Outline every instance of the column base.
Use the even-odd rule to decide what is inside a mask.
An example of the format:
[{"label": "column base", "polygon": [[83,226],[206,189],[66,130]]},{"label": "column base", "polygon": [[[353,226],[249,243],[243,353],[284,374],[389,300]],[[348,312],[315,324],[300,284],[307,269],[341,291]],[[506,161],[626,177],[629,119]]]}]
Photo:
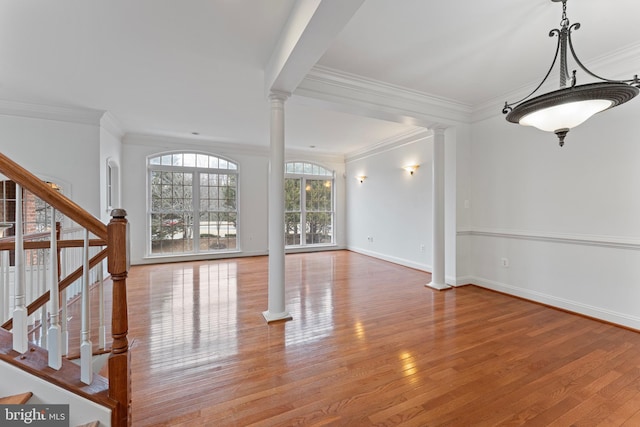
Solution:
[{"label": "column base", "polygon": [[292,320],[292,316],[287,312],[276,313],[272,313],[267,310],[267,311],[262,312],[263,317],[264,317],[268,324],[269,323],[270,323],[278,321],[283,321]]},{"label": "column base", "polygon": [[438,290],[444,290],[451,289],[451,286],[445,283],[440,284],[432,282],[425,284],[425,287],[429,287]]}]

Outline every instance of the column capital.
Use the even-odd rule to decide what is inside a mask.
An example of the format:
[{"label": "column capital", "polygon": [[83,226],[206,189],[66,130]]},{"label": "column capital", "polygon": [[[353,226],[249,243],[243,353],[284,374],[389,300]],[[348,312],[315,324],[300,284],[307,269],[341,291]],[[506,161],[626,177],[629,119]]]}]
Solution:
[{"label": "column capital", "polygon": [[269,100],[275,100],[283,102],[287,100],[291,95],[291,93],[283,91],[277,91],[273,90],[275,91],[271,91],[268,97]]},{"label": "column capital", "polygon": [[444,135],[444,133],[447,128],[447,127],[443,125],[437,124],[430,128],[434,135]]}]

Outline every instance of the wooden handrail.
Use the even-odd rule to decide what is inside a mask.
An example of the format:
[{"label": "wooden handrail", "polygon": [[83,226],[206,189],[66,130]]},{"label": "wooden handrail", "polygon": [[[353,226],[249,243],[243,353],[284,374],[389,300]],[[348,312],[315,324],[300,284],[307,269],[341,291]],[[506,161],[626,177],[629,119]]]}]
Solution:
[{"label": "wooden handrail", "polygon": [[[46,231],[48,232],[41,232],[35,233],[23,234],[23,240],[26,241],[37,239],[48,239],[50,236],[50,232]],[[14,241],[15,240],[15,236],[6,236],[8,237],[4,237],[0,238],[0,242],[10,241]]]},{"label": "wooden handrail", "polygon": [[53,206],[63,214],[91,232],[99,238],[106,239],[107,231],[107,227],[98,219],[84,210],[74,202],[56,191],[34,175],[10,159],[2,153],[0,153],[0,172],[8,178],[20,185],[44,201]]},{"label": "wooden handrail", "polygon": [[[82,276],[83,272],[83,267],[81,266],[74,271],[59,282],[59,290],[62,291],[72,284]],[[47,291],[28,305],[27,310],[28,315],[30,315],[49,301],[50,297],[50,291]],[[106,248],[90,259],[89,264],[90,268],[94,267],[108,256],[108,251]],[[0,326],[0,327],[7,330],[11,330],[13,326],[13,319],[10,319]]]}]

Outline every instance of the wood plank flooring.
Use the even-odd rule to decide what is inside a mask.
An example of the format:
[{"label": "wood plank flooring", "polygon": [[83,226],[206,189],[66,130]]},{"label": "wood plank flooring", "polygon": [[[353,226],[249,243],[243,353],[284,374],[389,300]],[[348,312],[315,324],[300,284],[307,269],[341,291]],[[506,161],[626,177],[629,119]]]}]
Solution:
[{"label": "wood plank flooring", "polygon": [[132,400],[133,426],[494,426],[498,425],[563,426],[575,425],[640,426],[640,334],[471,286],[439,292],[423,287],[431,280],[428,274],[346,251],[286,256],[286,304],[294,320],[267,325],[261,314],[267,307],[267,257],[261,257],[132,267],[128,282],[129,313],[129,338],[132,343]]}]

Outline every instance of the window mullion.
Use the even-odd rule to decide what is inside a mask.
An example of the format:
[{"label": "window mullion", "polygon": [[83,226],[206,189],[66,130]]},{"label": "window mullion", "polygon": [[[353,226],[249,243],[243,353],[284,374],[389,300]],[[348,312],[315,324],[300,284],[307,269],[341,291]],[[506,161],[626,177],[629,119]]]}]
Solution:
[{"label": "window mullion", "polygon": [[192,181],[192,205],[193,218],[192,222],[193,244],[194,245],[193,249],[194,253],[200,253],[200,184],[200,173],[197,169],[194,173],[194,177]]},{"label": "window mullion", "polygon": [[300,191],[301,191],[300,200],[300,245],[305,247],[306,243],[306,183],[306,178],[302,176],[301,180]]}]

